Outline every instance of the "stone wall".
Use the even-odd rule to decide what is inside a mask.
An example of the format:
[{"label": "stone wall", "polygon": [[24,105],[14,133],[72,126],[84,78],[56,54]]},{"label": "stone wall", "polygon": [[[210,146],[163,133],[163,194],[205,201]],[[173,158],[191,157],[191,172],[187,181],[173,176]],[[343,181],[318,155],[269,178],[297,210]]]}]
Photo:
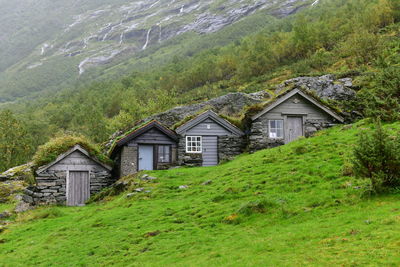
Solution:
[{"label": "stone wall", "polygon": [[[66,205],[66,183],[67,171],[60,171],[48,170],[36,176],[36,185],[30,186],[24,190],[23,201],[33,205],[42,205],[53,204]],[[98,193],[104,188],[110,186],[114,181],[108,171],[90,171],[90,189],[91,195]]]},{"label": "stone wall", "polygon": [[332,122],[324,120],[306,120],[305,123],[304,128],[305,126],[305,135],[306,137],[310,137],[315,133],[318,131],[329,128],[335,125]]},{"label": "stone wall", "polygon": [[157,163],[157,170],[166,170],[171,168],[172,167],[176,166],[177,162],[177,149],[176,147],[172,147],[171,150],[171,162],[169,163]]},{"label": "stone wall", "polygon": [[120,166],[120,177],[125,177],[125,176],[137,173],[138,165],[138,158],[137,160],[138,152],[138,147],[136,146],[124,146],[122,149],[121,153]]},{"label": "stone wall", "polygon": [[[235,157],[239,155],[244,151],[246,147],[247,141],[245,137],[229,136],[218,136],[218,156],[219,162],[232,160]],[[178,165],[194,167],[201,166],[203,161],[202,154],[198,153],[186,153],[186,141],[184,137],[180,137],[178,147]]]},{"label": "stone wall", "polygon": [[252,152],[268,148],[278,147],[276,146],[284,145],[284,140],[282,139],[270,139],[269,137],[268,128],[266,127],[267,123],[266,121],[261,118],[253,122],[251,126],[251,134],[250,132],[248,143],[249,141],[249,150]]},{"label": "stone wall", "polygon": [[[249,137],[249,151],[253,152],[264,149],[276,147],[285,144],[284,139],[270,139],[269,136],[267,124],[268,119],[261,117],[252,123],[251,130]],[[335,125],[332,121],[324,120],[315,120],[305,119],[304,125],[305,137],[311,137],[315,132],[331,127]]]},{"label": "stone wall", "polygon": [[178,144],[178,165],[183,166],[189,166],[191,167],[202,166],[202,154],[196,153],[186,153],[186,141],[185,137],[181,136],[180,136]]},{"label": "stone wall", "polygon": [[247,141],[245,137],[231,136],[219,136],[218,139],[218,152],[219,162],[228,161],[232,160],[235,157],[243,153],[246,147]]}]

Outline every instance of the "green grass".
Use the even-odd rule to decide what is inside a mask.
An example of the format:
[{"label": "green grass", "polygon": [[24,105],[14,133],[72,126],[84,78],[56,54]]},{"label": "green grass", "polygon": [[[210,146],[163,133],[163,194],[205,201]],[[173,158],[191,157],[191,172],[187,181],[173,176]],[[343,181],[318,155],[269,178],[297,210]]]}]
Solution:
[{"label": "green grass", "polygon": [[0,203],[0,213],[4,212],[5,211],[9,211],[13,208],[13,204],[7,203]]},{"label": "green grass", "polygon": [[[400,262],[398,255],[400,247],[400,208],[399,195],[389,195],[368,199],[360,197],[366,182],[342,175],[342,164],[349,159],[353,145],[360,130],[369,129],[363,121],[349,129],[340,126],[320,133],[314,138],[300,140],[286,146],[241,156],[235,160],[216,167],[204,168],[184,168],[166,171],[151,172],[158,180],[138,185],[147,189],[151,193],[139,193],[130,198],[126,198],[127,192],[103,202],[78,208],[58,207],[44,207],[19,216],[6,232],[0,235],[0,266],[111,266],[344,266],[398,266]],[[386,126],[396,132],[400,131],[400,122]],[[207,180],[213,180],[210,185],[202,185]],[[177,189],[181,185],[188,185],[187,189]]]}]

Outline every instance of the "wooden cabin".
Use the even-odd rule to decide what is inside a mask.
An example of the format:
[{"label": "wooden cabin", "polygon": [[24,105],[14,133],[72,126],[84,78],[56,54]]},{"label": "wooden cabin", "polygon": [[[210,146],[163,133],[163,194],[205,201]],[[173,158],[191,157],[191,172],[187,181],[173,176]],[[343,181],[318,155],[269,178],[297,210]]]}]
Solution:
[{"label": "wooden cabin", "polygon": [[143,170],[158,170],[168,168],[176,164],[177,158],[177,148],[178,138],[175,133],[156,121],[152,121],[136,129],[121,139],[117,141],[111,152],[111,158],[115,160],[117,171],[116,175],[121,177],[136,173]]},{"label": "wooden cabin", "polygon": [[210,110],[203,113],[176,129],[176,132],[179,136],[178,158],[180,165],[203,166],[212,166],[216,165],[222,160],[229,159],[243,152],[244,144],[244,133],[238,128],[212,111]]},{"label": "wooden cabin", "polygon": [[289,143],[303,136],[307,137],[318,131],[332,126],[338,123],[343,123],[344,119],[333,110],[327,106],[321,103],[318,99],[299,89],[294,89],[279,97],[268,105],[259,113],[252,117],[251,132],[249,138],[251,151],[268,148]]},{"label": "wooden cabin", "polygon": [[76,145],[68,151],[60,156],[54,161],[47,165],[40,167],[36,172],[36,185],[29,187],[25,190],[24,201],[33,204],[59,204],[71,206],[79,206],[84,205],[91,195],[99,192],[104,188],[110,186],[114,181],[111,175],[112,167],[101,162],[96,158],[92,156],[80,145]]}]

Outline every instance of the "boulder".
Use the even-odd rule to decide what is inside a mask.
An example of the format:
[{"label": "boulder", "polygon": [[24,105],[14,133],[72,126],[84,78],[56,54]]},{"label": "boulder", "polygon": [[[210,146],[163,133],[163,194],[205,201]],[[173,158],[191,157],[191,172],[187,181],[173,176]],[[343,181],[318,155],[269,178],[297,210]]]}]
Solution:
[{"label": "boulder", "polygon": [[30,203],[24,202],[26,201],[23,201],[19,202],[14,210],[16,213],[20,213],[33,209],[33,208]]},{"label": "boulder", "polygon": [[203,181],[202,185],[208,185],[212,184],[213,181],[211,180],[209,180],[204,182]]},{"label": "boulder", "polygon": [[5,212],[0,213],[0,220],[3,220],[8,218],[12,216],[13,215],[9,212],[7,211],[3,211]]}]

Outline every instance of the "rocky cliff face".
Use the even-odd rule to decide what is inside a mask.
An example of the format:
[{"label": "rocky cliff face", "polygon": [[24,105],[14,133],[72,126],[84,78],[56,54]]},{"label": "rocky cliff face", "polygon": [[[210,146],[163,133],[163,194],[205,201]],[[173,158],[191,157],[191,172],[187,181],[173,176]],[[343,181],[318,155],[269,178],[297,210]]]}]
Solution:
[{"label": "rocky cliff face", "polygon": [[127,1],[121,4],[111,4],[73,16],[70,23],[64,27],[63,32],[52,40],[47,41],[38,47],[37,54],[41,56],[39,60],[28,65],[27,69],[33,69],[43,65],[52,57],[57,56],[74,57],[78,56],[83,58],[77,67],[78,74],[83,74],[88,68],[111,62],[116,57],[122,54],[130,54],[145,50],[151,46],[158,44],[187,32],[195,32],[199,34],[206,34],[215,32],[259,10],[266,10],[266,13],[278,17],[287,16],[310,4],[310,0],[228,0],[215,2],[211,0],[159,0],[137,1]]}]

